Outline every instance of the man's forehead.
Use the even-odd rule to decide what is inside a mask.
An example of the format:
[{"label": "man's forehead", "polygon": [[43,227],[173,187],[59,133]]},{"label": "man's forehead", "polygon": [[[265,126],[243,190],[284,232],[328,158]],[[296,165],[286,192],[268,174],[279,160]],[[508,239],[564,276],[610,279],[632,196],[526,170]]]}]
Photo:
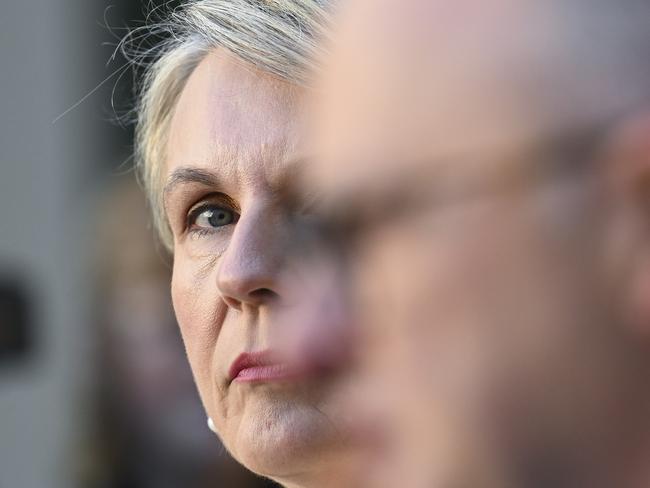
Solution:
[{"label": "man's forehead", "polygon": [[[489,33],[466,35],[470,18],[461,23],[458,16],[475,2],[452,3],[411,1],[391,12],[389,0],[381,0],[377,3],[361,2],[342,22],[341,31],[326,65],[319,116],[318,139],[324,177],[328,173],[345,178],[356,172],[375,173],[379,165],[390,173],[390,166],[404,167],[412,162],[433,161],[464,153],[480,152],[483,146],[495,146],[526,138],[539,130],[540,118],[535,116],[529,105],[519,103],[499,72],[503,68],[479,42]],[[435,16],[440,11],[450,17],[456,26],[440,25],[437,33],[435,27],[442,21]],[[506,9],[510,2],[486,2]],[[470,16],[478,24],[479,16]],[[443,12],[446,5],[451,12]]]},{"label": "man's forehead", "polygon": [[[494,159],[522,145],[533,144],[549,135],[597,124],[610,117],[614,108],[624,106],[628,95],[609,79],[611,69],[618,61],[594,48],[586,33],[573,33],[571,21],[592,29],[603,25],[610,30],[618,27],[595,15],[588,20],[560,18],[560,1],[542,2],[499,0],[489,1],[359,0],[349,12],[343,11],[341,26],[326,64],[319,118],[318,153],[322,156],[316,168],[319,183],[333,187],[354,184],[359,188],[375,179],[392,179],[404,171],[422,172],[424,166],[447,160]],[[473,14],[489,9],[484,17]]]},{"label": "man's forehead", "polygon": [[423,97],[422,106],[400,107],[400,95],[383,98],[388,104],[378,111],[370,107],[371,95],[366,106],[351,104],[330,105],[319,134],[318,156],[312,169],[315,179],[322,188],[336,192],[336,187],[361,190],[375,186],[382,187],[392,182],[403,181],[413,174],[414,183],[452,172],[464,175],[505,170],[510,163],[544,133],[534,117],[525,117],[502,104],[500,111],[496,105],[474,112],[476,106],[468,105],[466,111],[459,109],[450,117],[427,110],[427,98]]}]

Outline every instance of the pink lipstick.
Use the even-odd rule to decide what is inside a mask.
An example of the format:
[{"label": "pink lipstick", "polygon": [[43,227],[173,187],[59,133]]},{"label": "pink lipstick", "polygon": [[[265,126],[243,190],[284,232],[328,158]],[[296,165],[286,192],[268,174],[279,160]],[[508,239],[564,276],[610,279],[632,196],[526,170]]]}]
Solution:
[{"label": "pink lipstick", "polygon": [[267,382],[287,380],[297,377],[295,373],[289,365],[279,360],[276,354],[269,350],[259,352],[243,353],[238,356],[232,364],[229,370],[229,377],[230,381],[245,382],[249,383],[256,382]]}]

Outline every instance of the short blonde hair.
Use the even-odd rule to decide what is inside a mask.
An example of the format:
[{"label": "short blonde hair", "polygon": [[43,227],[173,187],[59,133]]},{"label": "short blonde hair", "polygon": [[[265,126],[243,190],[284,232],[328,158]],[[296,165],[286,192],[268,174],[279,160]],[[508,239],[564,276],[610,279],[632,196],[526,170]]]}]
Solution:
[{"label": "short blonde hair", "polygon": [[[173,250],[173,237],[164,214],[162,189],[166,144],[175,106],[189,77],[208,52],[218,47],[226,49],[236,57],[260,69],[292,83],[303,85],[308,82],[319,39],[326,30],[328,0],[195,0],[184,3],[179,9],[173,11],[162,21],[132,32],[125,46],[134,43],[144,35],[162,36],[162,40],[151,50],[134,52],[131,59],[138,65],[146,63],[136,109],[135,157],[137,170],[153,211],[154,225],[163,243],[169,250]],[[154,61],[146,62],[152,56]]]}]

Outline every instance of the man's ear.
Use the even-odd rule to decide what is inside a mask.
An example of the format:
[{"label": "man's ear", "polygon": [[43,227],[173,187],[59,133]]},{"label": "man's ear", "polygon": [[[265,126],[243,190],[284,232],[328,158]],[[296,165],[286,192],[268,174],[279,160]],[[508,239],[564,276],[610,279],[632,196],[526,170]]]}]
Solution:
[{"label": "man's ear", "polygon": [[631,254],[622,259],[626,261],[625,296],[625,314],[630,318],[629,322],[637,332],[650,337],[650,107],[645,111],[623,121],[613,133],[606,146],[605,152],[608,178],[616,194],[625,224],[617,229],[625,236],[617,235],[613,239],[628,241],[623,252]]}]

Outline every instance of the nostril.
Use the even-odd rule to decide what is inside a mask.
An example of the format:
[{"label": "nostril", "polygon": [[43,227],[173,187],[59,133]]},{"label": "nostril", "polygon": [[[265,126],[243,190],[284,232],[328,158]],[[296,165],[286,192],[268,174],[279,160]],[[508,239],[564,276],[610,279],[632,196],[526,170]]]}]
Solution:
[{"label": "nostril", "polygon": [[226,305],[230,308],[241,311],[244,303],[256,306],[267,304],[272,301],[275,301],[279,296],[277,293],[267,288],[259,288],[247,293],[247,294],[240,299],[226,294],[222,295],[222,299]]},{"label": "nostril", "polygon": [[260,288],[253,291],[249,293],[250,298],[254,301],[261,303],[275,301],[279,296],[277,293],[267,288]]}]

